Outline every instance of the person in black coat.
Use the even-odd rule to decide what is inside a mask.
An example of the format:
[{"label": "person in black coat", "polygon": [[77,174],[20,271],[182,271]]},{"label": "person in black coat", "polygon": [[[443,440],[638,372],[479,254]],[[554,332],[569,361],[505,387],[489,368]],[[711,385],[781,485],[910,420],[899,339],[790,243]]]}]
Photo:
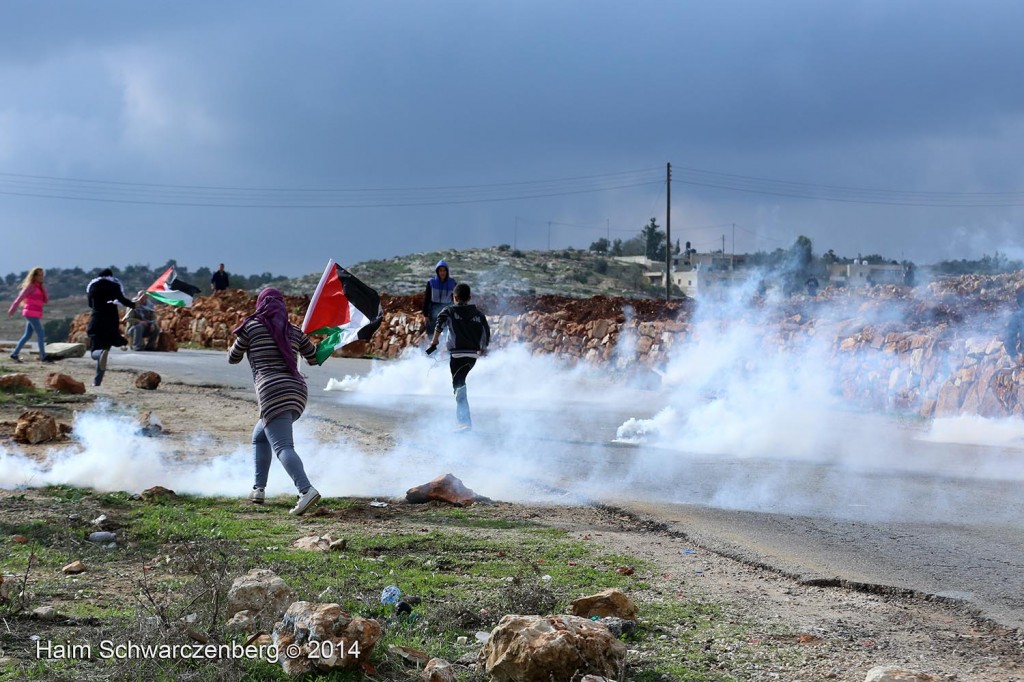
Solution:
[{"label": "person in black coat", "polygon": [[221,262],[218,269],[211,275],[211,284],[214,292],[226,290],[229,286],[229,276],[225,269],[225,265]]},{"label": "person in black coat", "polygon": [[92,357],[96,362],[96,374],[94,378],[94,387],[101,384],[105,371],[110,348],[114,346],[126,346],[128,342],[121,334],[120,314],[117,307],[117,303],[133,309],[136,304],[126,297],[121,283],[113,274],[110,269],[105,269],[87,285],[87,296],[91,314],[87,329]]}]

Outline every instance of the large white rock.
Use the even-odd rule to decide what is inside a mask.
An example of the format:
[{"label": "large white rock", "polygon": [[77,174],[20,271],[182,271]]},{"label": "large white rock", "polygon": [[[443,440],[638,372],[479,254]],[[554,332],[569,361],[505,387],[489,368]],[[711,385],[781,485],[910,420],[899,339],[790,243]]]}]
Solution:
[{"label": "large white rock", "polygon": [[868,671],[865,682],[940,682],[940,678],[926,673],[918,672],[905,669],[894,666],[877,666]]},{"label": "large white rock", "polygon": [[539,616],[506,615],[491,633],[483,650],[486,668],[494,682],[532,682],[551,679],[569,680],[586,673],[618,680],[625,660],[626,648],[604,625],[585,618],[567,615]]},{"label": "large white rock", "polygon": [[326,604],[299,601],[290,605],[281,620],[274,627],[272,637],[280,656],[280,662],[285,673],[291,676],[299,676],[315,671],[324,672],[359,669],[362,663],[369,661],[374,648],[382,636],[381,625],[374,620],[351,616],[335,603]]},{"label": "large white rock", "polygon": [[252,569],[246,574],[235,579],[229,592],[226,615],[229,619],[241,611],[249,611],[249,616],[258,621],[272,622],[278,619],[296,598],[294,591],[279,577],[269,569]]}]

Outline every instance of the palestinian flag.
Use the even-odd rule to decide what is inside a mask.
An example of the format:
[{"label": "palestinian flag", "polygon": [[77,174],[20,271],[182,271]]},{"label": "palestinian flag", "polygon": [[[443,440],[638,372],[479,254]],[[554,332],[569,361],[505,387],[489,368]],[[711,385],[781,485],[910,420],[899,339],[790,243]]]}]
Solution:
[{"label": "palestinian flag", "polygon": [[328,264],[310,302],[301,330],[308,334],[323,334],[327,337],[317,345],[317,360],[320,365],[338,348],[358,340],[369,340],[383,322],[383,311],[378,293],[331,259]]},{"label": "palestinian flag", "polygon": [[201,292],[198,287],[178,279],[175,269],[172,265],[147,289],[147,295],[159,302],[180,307],[188,307],[192,305],[193,297]]}]

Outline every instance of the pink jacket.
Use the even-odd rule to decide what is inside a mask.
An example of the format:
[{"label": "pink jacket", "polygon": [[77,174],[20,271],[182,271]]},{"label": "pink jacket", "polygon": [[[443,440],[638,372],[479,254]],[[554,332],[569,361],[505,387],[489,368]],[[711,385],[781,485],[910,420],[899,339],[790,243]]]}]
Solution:
[{"label": "pink jacket", "polygon": [[41,318],[43,315],[43,307],[48,301],[48,296],[44,286],[37,283],[33,282],[20,293],[8,310],[8,315],[12,314],[19,304],[24,304],[22,315],[29,318]]}]

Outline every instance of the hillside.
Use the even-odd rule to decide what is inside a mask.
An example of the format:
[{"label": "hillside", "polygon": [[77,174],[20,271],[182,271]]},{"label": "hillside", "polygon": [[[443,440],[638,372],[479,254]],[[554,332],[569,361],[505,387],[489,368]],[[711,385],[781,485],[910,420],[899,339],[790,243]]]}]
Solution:
[{"label": "hillside", "polygon": [[[501,247],[455,251],[420,253],[353,264],[341,263],[363,281],[380,291],[398,296],[421,293],[436,264],[442,257],[449,265],[452,277],[458,281],[467,283],[480,292],[504,296],[557,294],[574,297],[587,297],[600,294],[604,295],[643,298],[662,295],[664,291],[647,286],[641,266],[619,262],[604,256],[581,250],[539,251],[522,251]],[[321,274],[315,273],[276,285],[287,293],[296,295],[312,293]]]}]

